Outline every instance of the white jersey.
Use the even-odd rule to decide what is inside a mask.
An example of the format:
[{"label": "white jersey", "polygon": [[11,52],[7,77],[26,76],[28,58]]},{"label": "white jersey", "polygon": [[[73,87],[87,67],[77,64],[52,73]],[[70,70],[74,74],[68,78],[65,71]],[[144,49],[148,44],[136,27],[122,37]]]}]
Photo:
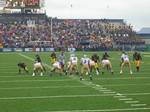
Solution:
[{"label": "white jersey", "polygon": [[90,63],[90,59],[88,58],[81,58],[81,63],[84,65],[89,65]]},{"label": "white jersey", "polygon": [[102,64],[105,65],[111,64],[110,63],[110,61],[108,59],[104,60],[106,59],[102,60]]},{"label": "white jersey", "polygon": [[60,62],[55,62],[53,65],[54,68],[62,69],[61,68]]},{"label": "white jersey", "polygon": [[90,65],[95,65],[95,62],[94,61],[90,59]]},{"label": "white jersey", "polygon": [[65,56],[60,54],[58,60],[59,58],[59,62],[62,62],[60,63],[65,64]]},{"label": "white jersey", "polygon": [[75,57],[70,57],[70,62],[73,64],[77,64],[78,60],[78,58],[74,56]]},{"label": "white jersey", "polygon": [[123,59],[123,61],[129,61],[129,59],[128,55],[122,55],[121,59]]},{"label": "white jersey", "polygon": [[41,63],[40,62],[36,62],[34,65],[34,70],[38,69],[42,69],[43,68]]}]

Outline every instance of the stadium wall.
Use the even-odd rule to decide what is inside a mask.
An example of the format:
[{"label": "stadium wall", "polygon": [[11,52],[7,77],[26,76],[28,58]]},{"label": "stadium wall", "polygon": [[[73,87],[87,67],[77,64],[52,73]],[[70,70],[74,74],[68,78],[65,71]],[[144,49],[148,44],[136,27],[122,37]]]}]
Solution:
[{"label": "stadium wall", "polygon": [[[0,48],[0,52],[49,52],[56,51],[60,51],[63,49],[59,48]],[[140,51],[150,51],[150,45],[145,46],[147,47],[137,48],[133,48],[135,49],[128,47],[117,49],[113,48],[115,49],[89,49],[87,48],[83,49],[67,48],[62,50],[69,51],[87,51],[88,52],[89,51],[91,52],[94,51],[92,52],[97,51],[123,51],[121,50],[128,51],[135,51],[133,50]]]}]

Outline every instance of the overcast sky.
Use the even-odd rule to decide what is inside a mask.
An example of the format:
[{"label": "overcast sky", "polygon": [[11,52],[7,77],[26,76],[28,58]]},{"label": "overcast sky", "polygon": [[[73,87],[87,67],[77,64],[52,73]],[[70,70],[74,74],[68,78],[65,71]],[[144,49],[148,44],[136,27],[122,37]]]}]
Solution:
[{"label": "overcast sky", "polygon": [[45,4],[46,10],[48,15],[52,17],[65,18],[76,18],[96,19],[100,18],[113,19],[124,19],[128,24],[132,24],[134,28],[134,29],[138,30],[143,27],[150,27],[150,0],[45,0]]}]

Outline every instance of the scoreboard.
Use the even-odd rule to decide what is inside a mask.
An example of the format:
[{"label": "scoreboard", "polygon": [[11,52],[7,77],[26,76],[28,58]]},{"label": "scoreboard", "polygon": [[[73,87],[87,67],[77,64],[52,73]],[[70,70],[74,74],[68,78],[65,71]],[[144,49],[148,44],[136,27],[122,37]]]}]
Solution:
[{"label": "scoreboard", "polygon": [[6,0],[6,8],[40,8],[40,0]]}]

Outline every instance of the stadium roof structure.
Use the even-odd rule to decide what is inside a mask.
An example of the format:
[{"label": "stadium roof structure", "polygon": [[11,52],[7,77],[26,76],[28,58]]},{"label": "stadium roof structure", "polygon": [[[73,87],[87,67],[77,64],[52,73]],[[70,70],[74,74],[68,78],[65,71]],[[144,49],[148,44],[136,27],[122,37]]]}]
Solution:
[{"label": "stadium roof structure", "polygon": [[136,33],[139,34],[149,34],[150,36],[150,27],[146,27],[142,28],[139,32]]}]

